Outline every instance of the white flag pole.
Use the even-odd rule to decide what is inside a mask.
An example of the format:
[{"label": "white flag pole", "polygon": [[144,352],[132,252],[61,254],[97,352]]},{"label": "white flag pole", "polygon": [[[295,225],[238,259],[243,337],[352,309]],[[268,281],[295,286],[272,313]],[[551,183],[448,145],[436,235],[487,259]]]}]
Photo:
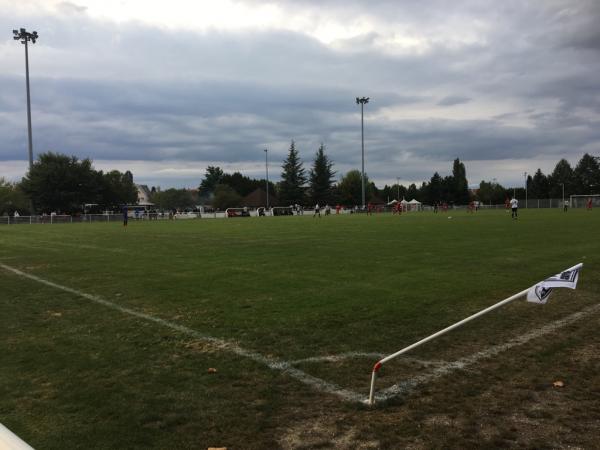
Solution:
[{"label": "white flag pole", "polygon": [[384,358],[379,361],[374,365],[372,373],[371,386],[369,398],[369,403],[371,406],[374,402],[374,387],[376,375],[382,365],[391,360],[444,334],[463,325],[472,320],[500,307],[514,300],[527,294],[529,288],[528,288],[520,292],[491,306],[460,321],[421,340],[404,348],[403,349]]},{"label": "white flag pole", "polygon": [[[375,381],[377,373],[383,364],[411,350],[444,334],[465,324],[470,321],[496,309],[527,294],[530,288],[524,290],[495,304],[437,332],[409,346],[378,361],[373,367],[372,374],[369,398],[368,403],[370,405],[374,404],[374,397]],[[564,271],[569,271],[581,268],[583,264],[581,263]]]}]

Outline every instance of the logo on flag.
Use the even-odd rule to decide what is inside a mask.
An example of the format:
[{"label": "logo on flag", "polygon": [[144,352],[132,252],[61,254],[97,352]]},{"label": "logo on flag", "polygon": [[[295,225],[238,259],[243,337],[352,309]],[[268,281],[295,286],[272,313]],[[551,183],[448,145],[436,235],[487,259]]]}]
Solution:
[{"label": "logo on flag", "polygon": [[527,294],[527,301],[540,304],[545,304],[550,296],[553,289],[562,287],[566,288],[575,289],[578,281],[579,273],[583,265],[582,263],[570,268],[539,283],[530,288]]}]

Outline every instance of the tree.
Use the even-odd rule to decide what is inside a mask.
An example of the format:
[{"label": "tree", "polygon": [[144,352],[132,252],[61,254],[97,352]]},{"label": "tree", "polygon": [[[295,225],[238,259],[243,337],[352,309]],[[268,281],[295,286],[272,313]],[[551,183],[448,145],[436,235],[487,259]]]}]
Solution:
[{"label": "tree", "polygon": [[161,191],[155,191],[151,196],[151,200],[159,209],[168,210],[176,210],[189,209],[195,206],[194,198],[189,190],[185,189],[176,189],[172,188]]},{"label": "tree", "polygon": [[[361,172],[357,170],[351,170],[343,176],[337,186],[339,194],[340,200],[345,206],[362,205],[362,181]],[[369,192],[370,184],[367,174],[365,174],[365,184],[367,192],[365,194],[367,199],[372,196],[372,192]]]},{"label": "tree", "polygon": [[283,169],[281,176],[281,181],[279,184],[279,190],[278,195],[281,204],[286,205],[297,204],[302,204],[304,199],[304,186],[306,182],[305,170],[297,152],[294,141],[292,139],[287,159],[286,159],[282,167]]},{"label": "tree", "polygon": [[528,196],[532,198],[542,199],[545,198],[549,198],[550,191],[549,190],[549,186],[548,177],[543,174],[540,168],[538,168],[531,180],[528,184]]},{"label": "tree", "polygon": [[[259,188],[266,190],[266,180],[262,179],[252,179],[243,175],[239,172],[235,172],[231,174],[224,173],[219,184],[227,185],[231,187],[242,197],[246,196]],[[273,194],[275,191],[275,187],[273,183],[269,181],[269,191]]]},{"label": "tree", "polygon": [[388,186],[384,187],[383,194],[387,200],[387,198],[395,199],[399,201],[406,197],[407,188],[400,184],[396,183],[388,188]]},{"label": "tree", "polygon": [[574,176],[573,170],[566,159],[561,159],[556,165],[552,173],[549,178],[550,190],[550,196],[553,198],[559,198],[562,196],[563,188],[564,183],[564,192],[566,197],[573,193],[574,184],[573,180]]},{"label": "tree", "polygon": [[492,182],[487,182],[482,180],[480,183],[478,192],[477,197],[478,200],[487,204],[503,204],[505,201],[507,196],[507,192],[505,188],[499,184],[494,181]]},{"label": "tree", "polygon": [[460,162],[459,158],[456,158],[453,163],[453,179],[454,183],[453,196],[453,201],[457,204],[468,204],[470,199],[469,200],[469,196],[468,183],[466,177],[466,170],[464,164]]},{"label": "tree", "polygon": [[312,169],[310,171],[309,181],[310,189],[310,196],[313,203],[327,204],[333,202],[333,185],[335,173],[332,169],[333,164],[325,154],[323,145],[322,143],[316,153]]},{"label": "tree", "polygon": [[[101,198],[99,202],[101,206],[109,208],[127,204],[134,204],[137,200],[137,191],[130,172],[122,173],[116,170],[113,170],[103,175],[102,183]],[[100,170],[100,175],[103,174]]]},{"label": "tree", "polygon": [[438,172],[435,172],[431,178],[427,190],[427,195],[423,199],[423,201],[431,205],[435,203],[441,203],[443,196],[443,190],[442,179]]},{"label": "tree", "polygon": [[232,207],[239,207],[242,199],[240,195],[231,187],[227,185],[222,184],[218,184],[215,188],[214,194],[213,205],[216,208],[220,209],[224,209]]},{"label": "tree", "polygon": [[198,190],[202,193],[214,192],[217,184],[221,183],[222,178],[224,175],[223,171],[220,167],[216,166],[208,166],[206,170],[205,176],[201,183]]},{"label": "tree", "polygon": [[413,183],[408,186],[407,193],[406,193],[408,202],[409,201],[415,199],[417,199],[419,193],[417,187],[415,183]]},{"label": "tree", "polygon": [[12,215],[17,210],[21,215],[30,213],[29,208],[29,200],[25,194],[16,183],[11,183],[0,177],[0,215]]},{"label": "tree", "polygon": [[600,188],[600,166],[596,158],[593,157],[587,153],[585,153],[577,165],[574,171],[575,179],[573,194],[592,194]]},{"label": "tree", "polygon": [[92,169],[91,159],[78,160],[75,156],[70,156],[51,152],[40,155],[21,183],[21,188],[31,199],[36,210],[40,212],[61,212],[70,213],[81,210],[84,203],[102,203],[102,175]]}]

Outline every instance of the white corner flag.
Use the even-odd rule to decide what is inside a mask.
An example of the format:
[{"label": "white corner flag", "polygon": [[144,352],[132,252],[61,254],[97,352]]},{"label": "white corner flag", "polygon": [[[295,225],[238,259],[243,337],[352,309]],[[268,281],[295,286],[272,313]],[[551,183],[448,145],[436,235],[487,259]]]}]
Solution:
[{"label": "white corner flag", "polygon": [[582,263],[581,263],[574,266],[535,285],[530,288],[527,294],[527,301],[539,304],[545,304],[547,301],[551,293],[553,288],[566,288],[575,289],[578,281],[579,273],[583,265]]}]

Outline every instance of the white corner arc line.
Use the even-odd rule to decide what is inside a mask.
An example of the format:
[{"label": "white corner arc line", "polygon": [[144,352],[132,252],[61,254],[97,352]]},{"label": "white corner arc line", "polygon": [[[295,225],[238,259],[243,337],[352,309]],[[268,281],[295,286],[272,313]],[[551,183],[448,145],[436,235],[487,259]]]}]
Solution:
[{"label": "white corner arc line", "polygon": [[135,317],[158,324],[178,332],[215,345],[220,348],[239,356],[245,357],[253,361],[266,366],[271,369],[280,371],[307,385],[312,387],[319,391],[334,395],[346,401],[363,403],[364,396],[350,390],[342,388],[335,384],[313,376],[293,367],[287,361],[265,356],[257,352],[245,349],[235,343],[222,339],[206,335],[187,327],[141,312],[114,303],[95,295],[90,294],[52,282],[9,266],[0,263],[0,267],[15,274],[46,285],[84,298],[93,302]]},{"label": "white corner arc line", "polygon": [[432,381],[452,372],[458,370],[463,370],[483,359],[486,359],[497,355],[516,346],[525,344],[530,341],[555,331],[583,318],[591,314],[600,312],[600,304],[595,304],[583,309],[568,316],[550,323],[512,339],[505,343],[496,345],[463,358],[445,364],[432,370],[431,372],[411,378],[403,382],[394,385],[382,390],[375,396],[377,401],[384,401],[402,395],[406,394],[423,384]]}]

